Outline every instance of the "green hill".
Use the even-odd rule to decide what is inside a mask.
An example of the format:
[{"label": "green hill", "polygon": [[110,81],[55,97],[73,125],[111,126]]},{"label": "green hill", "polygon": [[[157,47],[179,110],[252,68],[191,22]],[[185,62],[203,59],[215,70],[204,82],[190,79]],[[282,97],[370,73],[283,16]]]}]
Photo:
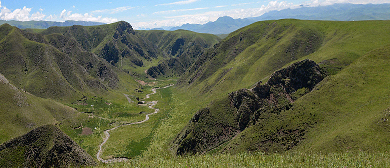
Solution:
[{"label": "green hill", "polygon": [[[185,113],[193,115],[200,104],[211,110],[199,110],[192,119],[185,117],[181,118],[191,122],[178,135],[172,148],[175,153],[188,152],[193,153],[210,151],[215,152],[219,151],[234,153],[259,150],[266,152],[286,151],[292,149],[310,151],[337,152],[351,150],[379,151],[383,152],[389,150],[385,143],[386,136],[380,137],[387,129],[381,120],[385,120],[386,109],[390,106],[385,100],[389,93],[385,91],[387,79],[384,75],[388,66],[385,60],[389,57],[386,52],[390,43],[388,39],[390,21],[370,21],[348,22],[285,20],[258,22],[234,32],[221,42],[200,57],[179,81],[179,87],[178,91],[187,92],[188,100],[182,102],[193,111]],[[258,81],[267,82],[274,71],[303,59],[310,59],[316,61],[329,75],[311,92],[300,89],[299,93],[302,97],[294,101],[291,108],[280,108],[276,105],[273,113],[257,111],[259,116],[255,117],[248,114],[254,121],[245,130],[231,129],[218,123],[229,122],[229,119],[215,116],[225,116],[230,112],[236,114],[228,107],[226,95],[243,88],[253,88]],[[193,122],[197,115],[210,113],[215,119],[202,121],[208,124],[197,128]],[[230,135],[236,135],[230,142],[228,138],[218,138],[218,128],[225,128],[222,133],[239,131]],[[238,122],[239,117],[231,122],[238,127],[234,122]],[[201,141],[191,141],[192,136]],[[187,147],[180,152],[180,145]],[[213,145],[205,145],[208,140]],[[183,99],[186,95],[182,94],[179,99]]]},{"label": "green hill", "polygon": [[91,52],[104,59],[111,64],[129,72],[138,73],[138,75],[142,75],[144,70],[151,64],[156,64],[157,59],[162,59],[164,58],[152,44],[145,39],[141,38],[132,28],[130,24],[122,21],[116,23],[97,26],[77,26],[77,25],[69,27],[51,27],[40,33],[46,35],[57,33],[64,35],[66,37],[75,39],[84,50]]},{"label": "green hill", "polygon": [[84,150],[59,129],[52,125],[46,125],[35,129],[24,135],[13,139],[1,145],[0,146],[0,165],[3,167],[58,167],[81,166],[87,166],[96,165],[96,163],[91,156],[87,154]]},{"label": "green hill", "polygon": [[33,95],[28,92],[23,91],[19,89],[10,83],[4,76],[0,74],[0,92],[1,90],[0,98],[1,96],[0,103],[0,131],[1,129],[0,143],[2,143],[18,136],[20,136],[37,127],[48,124],[69,123],[64,125],[71,125],[77,122],[79,119],[86,118],[87,116],[79,114],[76,110],[69,107],[61,104],[52,100],[44,99]]},{"label": "green hill", "polygon": [[109,89],[116,89],[119,85],[119,79],[117,73],[118,71],[113,69],[113,67],[106,62],[100,59],[91,53],[85,51],[73,40],[60,35],[50,35],[44,36],[25,32],[17,28],[6,24],[0,26],[0,30],[2,34],[0,43],[0,47],[2,51],[0,61],[1,66],[0,70],[3,75],[19,88],[29,92],[34,95],[45,98],[52,98],[58,100],[72,100],[81,97],[82,93],[94,93],[101,94],[105,92]]},{"label": "green hill", "polygon": [[[205,152],[213,149],[230,140],[237,135],[242,135],[241,132],[245,132],[247,128],[252,129],[253,125],[258,125],[264,120],[268,120],[268,116],[277,116],[280,112],[294,108],[294,102],[302,96],[311,91],[315,85],[324,79],[325,74],[315,62],[310,60],[304,60],[272,74],[268,82],[263,85],[259,83],[254,87],[250,89],[242,89],[231,93],[226,97],[212,103],[206,108],[199,110],[190,121],[188,125],[175,139],[173,148],[176,154],[182,154],[191,153],[193,154]],[[286,148],[293,148],[299,140],[293,140],[287,139],[290,143]],[[257,132],[251,132],[250,136],[255,136]],[[293,134],[299,136],[301,131]]]},{"label": "green hill", "polygon": [[162,53],[168,57],[168,59],[161,61],[157,66],[153,66],[147,70],[147,74],[154,78],[159,77],[157,76],[170,77],[179,76],[185,72],[199,56],[203,54],[205,49],[211,47],[215,44],[219,42],[220,39],[217,36],[209,34],[202,34],[189,31],[181,30],[171,31],[154,30],[150,31],[136,31],[140,36],[148,40],[156,46]]}]

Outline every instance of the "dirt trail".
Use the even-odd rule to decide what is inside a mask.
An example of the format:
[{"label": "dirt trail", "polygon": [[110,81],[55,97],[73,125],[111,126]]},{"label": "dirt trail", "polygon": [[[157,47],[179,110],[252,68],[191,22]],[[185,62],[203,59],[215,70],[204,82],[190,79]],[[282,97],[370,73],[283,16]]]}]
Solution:
[{"label": "dirt trail", "polygon": [[[129,159],[125,158],[117,158],[109,159],[105,160],[101,158],[101,154],[102,154],[103,150],[102,148],[105,143],[107,143],[108,140],[110,136],[109,132],[123,126],[139,124],[143,123],[149,120],[149,115],[151,115],[155,114],[159,112],[159,109],[153,107],[159,102],[157,101],[150,101],[152,102],[147,102],[148,107],[155,110],[153,113],[147,114],[144,120],[137,122],[123,124],[110,129],[104,131],[105,137],[103,138],[103,142],[99,145],[99,149],[97,154],[96,156],[98,160],[104,163],[109,163],[126,161]],[[159,88],[153,88],[152,91],[152,93],[146,95],[145,98],[146,99],[150,98],[150,94],[151,95],[155,94],[157,89],[161,89]],[[173,84],[169,85],[162,88],[167,88],[173,86]],[[126,94],[125,96],[127,97]]]}]

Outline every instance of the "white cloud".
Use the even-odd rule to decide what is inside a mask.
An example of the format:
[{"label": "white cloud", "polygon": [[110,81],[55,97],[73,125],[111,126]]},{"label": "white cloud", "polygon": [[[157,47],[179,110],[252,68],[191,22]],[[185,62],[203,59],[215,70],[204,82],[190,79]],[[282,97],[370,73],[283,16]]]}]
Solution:
[{"label": "white cloud", "polygon": [[200,0],[187,0],[183,1],[179,1],[171,3],[161,4],[156,5],[154,6],[158,6],[173,5],[183,5],[193,3],[198,1]]},{"label": "white cloud", "polygon": [[239,9],[235,9],[223,11],[212,11],[198,14],[190,15],[182,15],[169,17],[168,16],[166,20],[162,20],[150,22],[141,22],[132,24],[135,29],[146,28],[170,27],[179,26],[189,23],[190,24],[204,24],[208,22],[217,20],[220,17],[225,16],[229,16],[235,19],[242,18],[255,17],[260,16],[267,12],[275,10],[280,10],[290,8],[294,8],[298,6],[291,3],[288,3],[284,1],[280,2],[274,1],[270,1],[267,6],[262,6],[259,8]]},{"label": "white cloud", "polygon": [[63,18],[65,16],[66,10],[65,9],[61,12],[60,17],[61,18]]},{"label": "white cloud", "polygon": [[6,7],[1,5],[1,0],[0,2],[0,19],[3,20],[13,20],[22,21],[39,20],[43,20],[46,15],[45,15],[42,13],[40,13],[44,10],[39,8],[40,12],[36,12],[32,14],[30,14],[32,8],[27,8],[25,5],[23,8],[19,9],[11,10]]},{"label": "white cloud", "polygon": [[0,19],[5,20],[10,20],[27,21],[31,19],[29,19],[31,8],[24,7],[21,9],[15,9],[14,11],[10,11],[12,10],[5,8],[7,7],[2,7],[1,10],[0,15]]},{"label": "white cloud", "polygon": [[67,11],[64,9],[61,13],[60,18],[64,20],[84,21],[98,22],[107,23],[111,23],[119,21],[115,18],[111,18],[99,16],[96,17],[91,14],[85,13],[86,14],[73,13],[72,15],[72,11]]},{"label": "white cloud", "polygon": [[[83,14],[76,13],[72,13],[72,11],[62,10],[59,17],[55,15],[50,15],[46,17],[46,15],[42,13],[43,9],[40,8],[37,12],[30,14],[32,10],[32,8],[23,7],[22,9],[16,9],[12,11],[4,6],[1,6],[1,0],[0,3],[0,19],[3,20],[14,20],[21,21],[40,20],[61,21],[69,20],[82,21],[91,21],[95,22],[112,23],[118,21],[116,18],[112,18],[99,16],[95,16],[91,14],[87,13]],[[122,11],[127,10],[130,8],[128,7],[124,7],[122,8],[117,8],[111,11],[112,12],[118,12]]]},{"label": "white cloud", "polygon": [[40,12],[35,12],[37,13],[33,13],[30,18],[30,20],[37,20],[35,21],[43,20],[44,19],[46,15],[45,15]]},{"label": "white cloud", "polygon": [[57,20],[58,17],[55,15],[48,15],[50,16],[46,17],[46,20],[49,21],[53,21]]},{"label": "white cloud", "polygon": [[199,10],[210,9],[207,7],[203,8],[199,8],[187,9],[183,9],[173,10],[163,11],[155,12],[152,14],[163,14],[172,13],[179,12],[192,11]]},{"label": "white cloud", "polygon": [[132,9],[136,8],[135,7],[127,6],[123,6],[125,7],[120,7],[113,9],[109,9],[97,10],[90,12],[93,13],[108,13],[113,14],[121,12]]}]

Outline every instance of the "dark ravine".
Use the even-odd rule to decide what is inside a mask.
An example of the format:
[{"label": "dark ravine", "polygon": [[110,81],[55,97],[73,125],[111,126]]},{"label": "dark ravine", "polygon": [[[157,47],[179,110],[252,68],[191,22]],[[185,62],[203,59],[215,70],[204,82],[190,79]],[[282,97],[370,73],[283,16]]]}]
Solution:
[{"label": "dark ravine", "polygon": [[[325,74],[315,62],[310,60],[304,60],[293,64],[288,67],[273,73],[267,83],[263,84],[259,82],[251,89],[242,89],[231,93],[226,97],[210,104],[209,107],[199,110],[193,117],[185,128],[177,135],[172,144],[171,149],[178,155],[202,153],[213,149],[230,140],[235,136],[239,134],[247,128],[257,123],[260,115],[266,113],[277,115],[280,111],[287,110],[293,106],[293,102],[313,89],[315,85],[324,79]],[[297,143],[290,143],[294,146]]]}]

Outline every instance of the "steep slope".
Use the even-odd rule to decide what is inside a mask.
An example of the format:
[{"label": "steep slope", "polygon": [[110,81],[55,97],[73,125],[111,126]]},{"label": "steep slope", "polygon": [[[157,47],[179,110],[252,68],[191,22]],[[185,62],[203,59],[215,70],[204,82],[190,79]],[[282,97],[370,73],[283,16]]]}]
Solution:
[{"label": "steep slope", "polygon": [[[386,131],[386,125],[375,124],[385,117],[387,94],[384,90],[387,77],[382,77],[386,71],[387,63],[377,64],[380,60],[386,60],[386,53],[389,43],[390,21],[370,21],[348,22],[285,20],[259,22],[238,30],[201,56],[178,82],[178,92],[186,92],[186,95],[179,95],[179,99],[188,98],[182,102],[191,108],[178,107],[177,109],[187,109],[182,115],[193,115],[201,105],[211,104],[209,109],[200,110],[191,120],[201,113],[206,114],[214,110],[221,112],[212,119],[205,122],[209,126],[231,121],[222,117],[229,112],[226,95],[238,89],[255,87],[258,81],[267,82],[273,71],[290,65],[299,60],[310,59],[316,61],[329,75],[315,90],[293,102],[293,108],[276,109],[278,114],[270,113],[263,113],[259,116],[255,125],[247,128],[230,141],[224,142],[230,138],[223,139],[208,147],[202,140],[215,137],[211,128],[204,133],[211,137],[203,136],[195,131],[184,131],[180,132],[173,148],[176,153],[193,153],[206,151],[218,146],[215,150],[234,153],[239,152],[257,150],[272,152],[289,150],[293,148],[311,151],[345,151],[349,149],[360,149],[382,151],[389,150],[384,144],[387,136],[379,138],[380,143],[375,146],[373,140]],[[365,68],[370,69],[368,79],[362,79],[357,72],[362,72],[363,77],[366,72]],[[231,130],[222,130],[223,134],[236,135],[233,131],[238,129],[238,125]],[[190,123],[185,129],[196,128],[196,124]],[[201,142],[190,141],[196,134]],[[307,90],[299,90],[299,95],[306,94]],[[322,132],[328,136],[318,136],[318,132]],[[373,59],[366,64],[362,60]],[[379,103],[369,107],[373,101]],[[254,109],[247,109],[243,111],[250,112]],[[180,149],[180,145],[189,147]],[[363,116],[369,117],[365,121]],[[186,136],[190,138],[185,142]],[[252,99],[248,93],[248,99]],[[359,129],[350,129],[354,127]]]},{"label": "steep slope", "polygon": [[[326,76],[315,62],[308,60],[304,60],[272,74],[268,82],[262,86],[260,82],[254,87],[249,90],[245,89],[233,92],[224,98],[216,101],[205,108],[198,111],[191,120],[187,127],[176,137],[173,143],[173,150],[178,154],[195,153],[202,153],[219,146],[252,125],[256,125],[260,117],[270,115],[277,115],[280,111],[287,110],[293,107],[293,102],[313,89],[315,85],[321,81]],[[295,144],[290,144],[294,146]]]},{"label": "steep slope", "polygon": [[202,34],[183,30],[171,31],[162,31],[155,30],[151,31],[136,31],[140,36],[146,39],[155,45],[168,59],[159,62],[158,66],[153,66],[147,70],[147,74],[154,78],[161,76],[167,77],[174,76],[178,76],[184,73],[200,55],[202,55],[205,49],[211,47],[215,44],[219,42],[219,38],[217,36],[208,34]]},{"label": "steep slope", "polygon": [[63,105],[52,100],[43,99],[30,94],[30,93],[20,90],[9,82],[4,76],[0,74],[0,130],[1,134],[0,139],[0,144],[10,139],[15,137],[20,136],[37,127],[48,124],[55,124],[60,123],[65,121],[71,124],[76,122],[80,118],[87,118],[87,116],[79,114],[77,111],[69,107]]},{"label": "steep slope", "polygon": [[13,139],[5,143],[0,145],[0,165],[3,167],[55,167],[82,166],[87,166],[96,165],[96,164],[92,157],[88,154],[78,145],[73,141],[69,137],[56,127],[52,125],[46,125],[35,129],[24,135]]},{"label": "steep slope", "polygon": [[388,122],[390,105],[389,100],[390,92],[386,89],[390,87],[388,82],[389,78],[388,72],[390,55],[390,45],[369,52],[360,58],[336,75],[326,78],[316,89],[295,102],[293,108],[282,112],[277,116],[260,116],[261,120],[257,124],[243,132],[225,147],[224,150],[233,153],[251,150],[261,150],[271,152],[288,150],[292,142],[300,142],[296,150],[307,152],[321,152],[325,153],[332,152],[358,151],[360,150],[372,152],[385,152],[389,150],[388,142],[389,136],[389,130]]},{"label": "steep slope", "polygon": [[68,100],[81,97],[81,92],[86,93],[101,93],[106,92],[109,88],[113,89],[118,87],[118,76],[109,64],[90,53],[83,51],[74,40],[58,35],[53,35],[44,37],[40,35],[24,32],[17,28],[5,24],[0,27],[2,34],[0,45],[1,50],[0,55],[0,63],[1,65],[0,72],[15,84],[17,87],[27,91],[34,95],[45,98],[51,98],[59,100]]},{"label": "steep slope", "polygon": [[41,33],[44,35],[49,35],[55,33],[61,34],[71,39],[75,39],[81,46],[85,50],[93,53],[104,59],[111,64],[131,72],[136,72],[142,75],[145,65],[154,64],[157,59],[162,59],[162,56],[150,42],[141,37],[134,31],[129,23],[122,21],[115,23],[105,25],[84,27],[85,26],[57,27],[51,27]]},{"label": "steep slope", "polygon": [[232,33],[220,43],[213,48],[205,52],[188,70],[178,82],[179,87],[188,90],[193,90],[194,94],[207,96],[211,99],[214,99],[211,97],[225,94],[241,88],[249,88],[258,81],[265,79],[273,72],[295,61],[307,58],[311,59],[317,62],[331,74],[335,74],[341,69],[345,67],[364,54],[374,49],[390,43],[388,39],[389,25],[389,21],[370,21],[348,22],[316,21],[286,20],[279,20],[277,21],[270,21],[258,22]]},{"label": "steep slope", "polygon": [[[210,92],[214,89],[222,88],[226,92],[232,91],[241,88],[250,86],[291,61],[296,60],[312,53],[319,49],[322,44],[324,37],[318,28],[314,26],[298,24],[299,21],[287,20],[282,21],[272,21],[260,22],[247,27],[231,34],[221,42],[201,56],[178,82],[179,86],[196,88],[200,94]],[[235,88],[231,90],[231,86],[235,86]]]}]

